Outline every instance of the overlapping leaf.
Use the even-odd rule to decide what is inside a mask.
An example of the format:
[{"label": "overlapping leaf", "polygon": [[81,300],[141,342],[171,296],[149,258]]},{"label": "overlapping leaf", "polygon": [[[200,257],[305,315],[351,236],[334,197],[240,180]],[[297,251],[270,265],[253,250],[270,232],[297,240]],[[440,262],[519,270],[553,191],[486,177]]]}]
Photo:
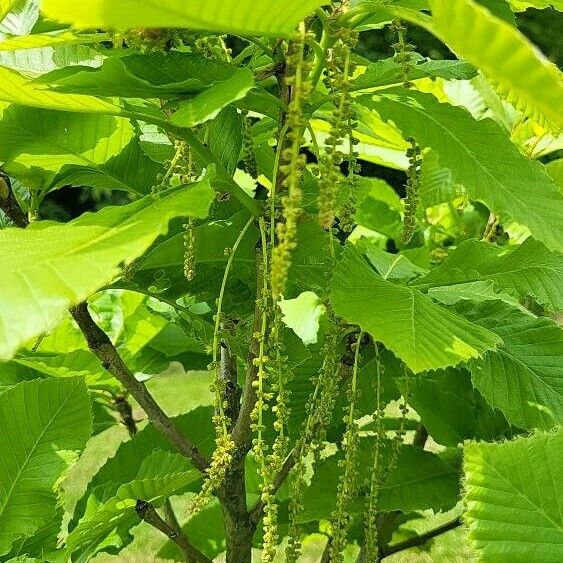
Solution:
[{"label": "overlapping leaf", "polygon": [[539,163],[525,158],[510,141],[498,124],[488,119],[476,121],[463,109],[440,103],[433,95],[417,92],[406,92],[402,89],[395,89],[375,97],[361,97],[360,101],[366,106],[374,109],[386,120],[392,120],[405,136],[413,136],[421,146],[433,148],[438,154],[440,165],[451,170],[454,181],[462,185],[473,199],[482,201],[494,212],[502,217],[509,217],[528,227],[534,236],[553,250],[563,250],[563,224],[560,219],[563,214],[563,195]]},{"label": "overlapping leaf", "polygon": [[332,288],[332,302],[336,313],[349,322],[357,324],[401,358],[414,372],[447,367],[478,357],[488,350],[496,347],[502,340],[490,331],[466,321],[461,317],[445,308],[435,304],[426,296],[417,290],[408,287],[396,285],[384,279],[371,269],[360,252],[352,247],[348,247],[336,268]]},{"label": "overlapping leaf", "polygon": [[67,224],[39,223],[24,231],[13,228],[0,230],[0,244],[3,249],[4,274],[0,282],[0,358],[9,359],[22,344],[59,321],[67,307],[86,298],[118,275],[124,265],[129,263],[141,254],[159,234],[166,232],[170,218],[180,215],[198,217],[206,216],[214,194],[207,180],[191,186],[180,188],[156,200],[149,196],[126,206],[106,208],[98,213],[85,215]]},{"label": "overlapping leaf", "polygon": [[499,91],[528,116],[541,121],[545,120],[558,131],[563,127],[563,117],[560,110],[563,99],[563,81],[557,68],[532,45],[516,28],[491,14],[488,10],[471,0],[430,0],[433,18],[433,30],[459,55],[481,68],[487,77],[498,84]]},{"label": "overlapping leaf", "polygon": [[47,17],[60,21],[64,21],[81,28],[104,28],[123,29],[143,27],[154,28],[160,27],[198,29],[243,35],[265,35],[282,36],[290,34],[300,21],[322,4],[322,0],[271,0],[267,2],[256,2],[249,0],[192,0],[189,5],[182,0],[143,0],[123,0],[117,5],[109,0],[91,0],[86,4],[78,5],[67,0],[44,0],[42,8]]},{"label": "overlapping leaf", "polygon": [[[5,111],[0,122],[0,134],[4,140],[0,148],[0,158],[4,163],[4,170],[30,186],[42,188],[48,187],[56,175],[63,167],[80,166],[97,170],[98,175],[104,176],[103,166],[116,156],[133,140],[133,128],[128,120],[107,115],[74,113],[41,109],[12,106]],[[108,178],[108,182],[112,188],[112,180]]]},{"label": "overlapping leaf", "polygon": [[413,285],[426,289],[440,286],[449,287],[470,282],[492,281],[497,290],[504,291],[521,298],[531,296],[541,304],[548,306],[551,310],[556,311],[563,309],[563,260],[559,254],[551,252],[542,244],[529,238],[522,245],[515,248],[504,248],[474,240],[465,241],[438,267],[414,281]]},{"label": "overlapping leaf", "polygon": [[563,473],[561,461],[563,457],[563,432],[560,428],[556,433],[539,433],[501,444],[490,444],[478,443],[466,446],[464,455],[466,518],[470,531],[470,538],[481,561],[492,562],[512,561],[516,563],[551,563],[563,558],[563,515],[560,502],[563,495]]},{"label": "overlapping leaf", "polygon": [[538,318],[508,306],[500,301],[472,307],[469,303],[458,308],[469,319],[498,334],[503,340],[503,344],[494,352],[489,352],[481,359],[470,362],[470,367],[474,383],[491,405],[500,409],[512,424],[525,428],[550,428],[563,422],[563,331],[557,323],[548,318]]}]

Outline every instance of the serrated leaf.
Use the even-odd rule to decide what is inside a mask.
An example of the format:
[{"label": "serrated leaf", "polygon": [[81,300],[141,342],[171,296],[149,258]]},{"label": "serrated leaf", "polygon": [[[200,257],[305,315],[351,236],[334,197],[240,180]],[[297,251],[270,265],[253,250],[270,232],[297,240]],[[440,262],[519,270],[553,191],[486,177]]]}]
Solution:
[{"label": "serrated leaf", "polygon": [[487,350],[494,348],[502,341],[497,335],[474,324],[465,321],[458,315],[434,303],[426,296],[415,289],[397,285],[385,280],[369,267],[367,262],[359,251],[349,246],[345,251],[335,270],[332,288],[332,301],[335,312],[349,322],[357,324],[401,358],[414,373],[455,365],[481,355]]},{"label": "serrated leaf", "polygon": [[0,124],[0,136],[5,139],[0,148],[0,158],[6,171],[28,185],[41,188],[47,187],[62,168],[75,165],[97,169],[99,174],[103,174],[101,167],[118,154],[130,143],[133,137],[133,128],[128,120],[107,115],[73,113],[34,108],[20,107],[14,105],[4,111]]},{"label": "serrated leaf", "polygon": [[541,54],[535,46],[516,28],[491,14],[487,9],[470,0],[429,0],[433,18],[433,28],[442,39],[459,55],[481,68],[488,78],[498,84],[499,90],[511,102],[526,115],[541,121],[545,120],[557,130],[563,129],[563,117],[560,110],[563,99],[563,82],[557,67]]},{"label": "serrated leaf", "polygon": [[538,318],[507,306],[501,302],[473,306],[466,304],[457,309],[468,318],[496,333],[503,339],[503,343],[495,352],[489,352],[481,359],[472,361],[469,365],[474,383],[491,405],[500,409],[511,423],[517,426],[530,429],[537,428],[547,429],[563,422],[563,329],[555,322],[547,318]]},{"label": "serrated leaf", "polygon": [[49,328],[61,318],[68,306],[85,299],[101,287],[115,279],[126,265],[143,253],[158,235],[167,231],[168,221],[178,215],[204,218],[215,195],[208,182],[205,180],[197,184],[177,189],[156,200],[150,196],[124,206],[106,208],[99,212],[85,215],[67,224],[36,223],[33,228],[24,231],[11,227],[0,231],[0,246],[4,249],[3,260],[4,274],[0,281],[0,358],[9,359],[23,343]]},{"label": "serrated leaf", "polygon": [[56,483],[74,453],[82,449],[90,435],[92,428],[89,400],[83,380],[78,378],[59,380],[36,380],[19,384],[0,395],[0,423],[2,430],[0,437],[0,527],[0,554],[8,553],[14,540],[31,536],[54,516],[57,499],[54,491]]},{"label": "serrated leaf", "polygon": [[501,444],[471,444],[466,446],[464,454],[466,518],[470,531],[469,537],[478,555],[479,560],[493,563],[509,561],[516,563],[552,563],[563,559],[563,516],[560,503],[563,493],[563,473],[561,461],[563,457],[563,432],[560,428],[556,433],[539,433]]},{"label": "serrated leaf", "polygon": [[109,0],[90,0],[87,5],[77,5],[67,0],[45,0],[42,4],[42,9],[48,18],[68,22],[79,28],[100,28],[125,29],[141,27],[158,28],[185,28],[243,35],[260,35],[283,36],[290,34],[300,21],[322,4],[321,0],[271,0],[265,3],[248,0],[192,0],[188,6],[183,0],[140,1],[136,0],[123,0],[117,6]]},{"label": "serrated leaf", "polygon": [[[156,503],[185,489],[186,486],[200,480],[201,475],[199,471],[191,466],[185,457],[179,454],[160,451],[155,451],[147,456],[138,467],[138,472],[133,480],[120,485],[112,496],[106,493],[109,498],[91,510],[70,534],[67,539],[68,550],[73,556],[73,560],[79,562],[87,561],[104,546],[104,540],[114,531],[124,532],[140,521],[135,511],[136,500],[141,499],[151,503]],[[112,545],[112,539],[105,545]]]},{"label": "serrated leaf", "polygon": [[512,143],[498,124],[489,119],[477,121],[463,109],[439,102],[432,94],[394,89],[375,97],[359,97],[360,101],[366,106],[374,109],[386,120],[392,120],[405,136],[413,136],[422,147],[430,147],[438,153],[441,166],[450,169],[455,182],[464,186],[471,198],[484,202],[497,215],[506,216],[528,227],[536,239],[544,243],[553,250],[563,250],[563,224],[560,219],[563,214],[563,195],[539,163],[525,158]]},{"label": "serrated leaf", "polygon": [[515,248],[500,247],[482,241],[470,240],[462,242],[441,265],[414,281],[413,285],[425,288],[441,286],[451,286],[473,282],[491,280],[497,290],[504,291],[521,298],[531,296],[541,304],[547,306],[554,311],[563,310],[563,262],[559,254],[551,252],[542,244],[529,237],[522,245]]}]

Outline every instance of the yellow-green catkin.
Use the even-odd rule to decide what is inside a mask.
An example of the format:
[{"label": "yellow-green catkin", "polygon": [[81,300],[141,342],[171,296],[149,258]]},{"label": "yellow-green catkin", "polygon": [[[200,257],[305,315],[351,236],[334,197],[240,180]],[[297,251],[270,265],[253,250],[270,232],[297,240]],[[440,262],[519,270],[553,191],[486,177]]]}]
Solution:
[{"label": "yellow-green catkin", "polygon": [[409,79],[413,69],[413,59],[412,54],[414,50],[414,46],[407,41],[406,36],[406,27],[401,20],[394,20],[391,25],[392,30],[397,34],[397,41],[392,46],[394,50],[395,54],[393,58],[395,62],[401,66],[401,76],[404,87],[409,88],[413,86]]},{"label": "yellow-green catkin", "polygon": [[125,32],[114,32],[112,41],[115,47],[126,47],[135,49],[143,53],[155,53],[168,50],[175,42],[176,31],[169,28],[134,28]]},{"label": "yellow-green catkin", "polygon": [[195,50],[207,58],[227,62],[231,61],[231,52],[226,43],[226,36],[216,35],[208,35],[210,36],[200,37],[194,40],[194,46]]},{"label": "yellow-green catkin", "polygon": [[268,246],[265,221],[261,217],[259,223],[261,238],[261,250],[262,260],[259,266],[259,277],[260,283],[256,303],[256,310],[260,318],[259,329],[253,336],[258,346],[258,353],[253,362],[256,369],[256,378],[253,384],[256,395],[256,400],[254,408],[251,414],[251,426],[254,436],[252,443],[252,451],[256,461],[261,482],[261,500],[264,506],[262,562],[271,562],[275,557],[278,541],[277,514],[277,505],[276,496],[272,479],[278,469],[273,450],[270,454],[264,436],[266,428],[264,414],[270,407],[270,403],[274,397],[276,389],[270,380],[276,371],[272,367],[272,360],[268,354],[270,340],[273,336],[271,327],[273,314],[272,297],[269,282]]},{"label": "yellow-green catkin", "polygon": [[384,406],[381,401],[381,378],[383,371],[379,350],[377,342],[374,343],[375,351],[376,368],[375,391],[376,404],[372,417],[374,422],[375,432],[375,445],[373,449],[373,460],[371,472],[369,480],[369,490],[364,517],[365,539],[365,552],[367,561],[377,561],[379,552],[378,539],[377,517],[378,513],[377,509],[378,505],[381,487],[384,475],[384,471],[381,465],[381,455],[382,443],[385,437],[385,434],[382,423],[384,418]]},{"label": "yellow-green catkin", "polygon": [[359,441],[359,428],[355,419],[356,415],[355,406],[358,395],[357,381],[359,368],[360,350],[364,332],[360,332],[355,343],[354,364],[349,393],[349,407],[347,415],[344,419],[346,423],[346,429],[343,442],[345,450],[344,458],[339,464],[342,470],[339,481],[337,490],[336,507],[331,517],[331,542],[329,550],[330,562],[341,563],[343,559],[343,553],[347,539],[347,532],[350,516],[348,511],[351,504],[356,497],[359,485],[358,459]]},{"label": "yellow-green catkin", "polygon": [[264,503],[263,536],[263,546],[262,561],[267,562],[273,561],[276,554],[279,541],[279,535],[277,518],[278,510],[278,504],[274,489],[274,478],[281,470],[286,457],[289,445],[289,438],[287,432],[287,425],[289,418],[289,398],[287,384],[291,374],[284,351],[282,329],[281,312],[277,303],[273,303],[271,326],[269,340],[269,356],[272,360],[269,369],[270,388],[274,398],[272,409],[274,416],[273,428],[275,435],[274,441],[264,467],[263,476],[262,499]]},{"label": "yellow-green catkin", "polygon": [[289,521],[285,559],[286,563],[294,563],[299,559],[301,552],[301,529],[298,523],[299,517],[303,509],[303,497],[306,487],[305,475],[307,470],[305,460],[310,453],[319,449],[325,438],[326,427],[331,419],[339,389],[339,362],[338,343],[340,335],[339,328],[329,308],[328,312],[330,325],[322,350],[323,362],[316,379],[313,393],[307,403],[307,417],[299,440],[294,449],[296,461],[293,469],[290,474]]},{"label": "yellow-green catkin", "polygon": [[210,366],[213,376],[210,389],[214,397],[214,410],[213,421],[216,437],[216,445],[201,489],[188,508],[188,513],[194,515],[209,503],[213,494],[223,483],[226,472],[231,465],[235,448],[229,429],[231,422],[225,413],[228,403],[226,396],[226,383],[222,377],[220,362],[220,349],[222,318],[222,309],[226,286],[236,252],[253,221],[251,217],[239,234],[230,252],[223,276],[217,303],[217,309],[214,319],[214,329],[212,345],[212,362]]},{"label": "yellow-green catkin", "polygon": [[306,33],[304,24],[300,24],[300,35],[289,43],[287,58],[288,71],[286,80],[291,96],[287,114],[285,139],[279,141],[285,143],[282,149],[279,170],[280,187],[284,193],[281,198],[283,218],[276,225],[277,244],[272,251],[271,278],[272,296],[276,299],[283,295],[294,249],[297,244],[297,229],[302,210],[301,172],[307,161],[301,152],[301,148],[304,143],[304,131],[306,124],[303,110],[311,88],[310,83],[307,78],[310,69],[305,57],[305,47]]},{"label": "yellow-green catkin", "polygon": [[[348,166],[348,180],[353,178],[358,165],[354,146],[357,142],[352,132],[357,124],[353,102],[350,92],[350,80],[355,68],[352,58],[352,50],[357,43],[358,33],[348,27],[338,27],[336,15],[340,12],[337,7],[331,20],[332,33],[336,40],[327,53],[326,74],[325,83],[332,95],[333,109],[329,117],[330,131],[325,140],[325,153],[319,158],[319,181],[318,210],[319,222],[323,228],[330,229],[337,214],[349,219],[353,214],[353,203],[348,201],[341,205],[339,200],[343,199],[339,192],[344,189],[354,192],[341,172],[341,166],[346,159]],[[341,147],[346,144],[350,145],[348,151],[344,152]],[[346,220],[347,229],[350,221]]]},{"label": "yellow-green catkin", "polygon": [[421,149],[413,138],[408,139],[410,146],[406,153],[410,163],[407,172],[406,197],[404,201],[404,215],[402,240],[406,245],[412,240],[416,227],[416,214],[418,209],[419,199],[419,192],[421,180],[421,168],[422,164]]}]

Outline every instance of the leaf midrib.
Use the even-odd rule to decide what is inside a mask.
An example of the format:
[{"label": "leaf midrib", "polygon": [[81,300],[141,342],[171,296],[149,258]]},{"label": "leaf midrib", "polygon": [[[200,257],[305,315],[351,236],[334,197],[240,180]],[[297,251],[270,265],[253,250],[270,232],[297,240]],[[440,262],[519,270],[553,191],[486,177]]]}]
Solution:
[{"label": "leaf midrib", "polygon": [[[66,394],[63,401],[43,430],[42,430],[30,451],[22,464],[19,468],[12,482],[12,484],[6,496],[6,501],[4,505],[0,507],[0,520],[2,519],[5,511],[9,504],[10,498],[27,465],[38,447],[44,435],[55,421],[74,393],[74,388],[71,392]],[[24,402],[25,400],[25,394],[24,396]]]}]

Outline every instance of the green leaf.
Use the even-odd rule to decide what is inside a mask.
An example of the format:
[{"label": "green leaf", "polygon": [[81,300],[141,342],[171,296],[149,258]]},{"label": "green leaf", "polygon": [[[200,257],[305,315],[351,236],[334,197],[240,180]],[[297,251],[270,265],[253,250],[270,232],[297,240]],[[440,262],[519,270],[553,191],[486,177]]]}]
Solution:
[{"label": "green leaf", "polygon": [[118,392],[120,388],[112,376],[103,369],[99,361],[92,353],[84,349],[80,349],[58,354],[35,352],[22,352],[12,359],[10,363],[28,368],[34,371],[36,377],[41,376],[60,378],[65,378],[79,376],[84,377],[89,388],[103,389]]},{"label": "green leaf", "polygon": [[335,311],[347,321],[357,324],[401,358],[415,372],[455,365],[481,355],[487,350],[495,348],[502,340],[492,332],[467,321],[445,308],[435,304],[418,290],[388,282],[373,271],[358,250],[350,246],[345,251],[335,270],[332,288],[332,301]]},{"label": "green leaf", "polygon": [[555,322],[547,318],[538,318],[507,306],[501,302],[473,306],[466,304],[458,308],[466,317],[496,333],[503,339],[503,344],[494,352],[487,353],[484,357],[469,364],[474,383],[491,405],[500,409],[511,423],[524,428],[549,428],[563,422],[563,329]]},{"label": "green leaf", "polygon": [[95,97],[75,94],[64,94],[51,91],[45,85],[35,84],[15,71],[4,67],[0,67],[0,100],[11,103],[34,107],[53,109],[65,111],[92,113],[103,113],[111,115],[120,115],[124,112],[120,106],[110,101]]},{"label": "green leaf", "polygon": [[[100,65],[103,60],[102,55],[90,47],[79,43],[63,44],[56,44],[52,47],[31,48],[3,51],[1,46],[11,40],[0,42],[0,65],[16,71],[30,78],[40,76],[62,67],[78,65],[85,65],[95,67]],[[35,36],[24,36],[17,39],[27,39]]]},{"label": "green leaf", "polygon": [[180,102],[178,109],[170,118],[170,122],[175,125],[181,127],[191,127],[207,121],[217,116],[221,109],[233,102],[242,99],[246,94],[250,90],[254,87],[254,79],[252,71],[247,68],[238,68],[233,75],[222,82],[212,86],[190,99]]},{"label": "green leaf", "polygon": [[488,78],[498,85],[499,92],[506,96],[509,101],[528,116],[541,121],[545,120],[558,131],[563,127],[563,117],[560,110],[563,97],[563,86],[561,75],[556,66],[540,53],[536,47],[516,28],[491,14],[487,9],[470,0],[429,0],[433,18],[433,28],[439,37],[443,40],[460,56],[468,60],[480,68]]},{"label": "green leaf", "polygon": [[16,539],[30,537],[41,527],[54,517],[57,499],[55,492],[57,482],[75,454],[83,448],[91,433],[92,425],[89,400],[83,380],[78,378],[59,380],[36,380],[19,384],[0,395],[0,423],[2,430],[0,437],[0,450],[2,457],[0,469],[0,554],[7,553]]},{"label": "green leaf", "polygon": [[285,325],[293,330],[305,345],[316,344],[319,328],[319,319],[323,315],[325,308],[316,294],[310,291],[302,292],[296,299],[281,299],[279,306],[283,314],[282,320]]},{"label": "green leaf", "polygon": [[542,244],[529,237],[522,245],[515,248],[501,247],[480,241],[470,240],[462,242],[441,265],[414,281],[413,285],[423,288],[433,288],[439,286],[451,286],[481,281],[492,281],[496,289],[521,298],[529,296],[554,311],[563,310],[563,262],[559,254],[551,252]]},{"label": "green leaf", "polygon": [[[476,76],[476,70],[472,65],[464,61],[448,60],[436,60],[424,59],[414,52],[413,59],[414,66],[409,75],[409,81],[427,77],[438,77],[448,80],[468,80]],[[352,89],[356,90],[384,86],[401,83],[403,79],[401,66],[391,58],[370,63],[365,69],[364,73],[351,81]]]},{"label": "green leaf", "polygon": [[54,189],[64,186],[90,186],[103,189],[120,190],[127,191],[136,195],[145,195],[149,193],[152,187],[158,184],[157,175],[162,173],[163,165],[153,160],[144,153],[137,138],[133,138],[118,154],[98,165],[89,164],[79,165],[65,165],[52,181],[48,189]]},{"label": "green leaf", "polygon": [[413,136],[421,146],[433,148],[439,155],[440,165],[451,170],[455,182],[463,185],[472,199],[482,201],[494,212],[502,218],[506,216],[528,227],[534,237],[544,243],[553,250],[563,250],[563,224],[560,219],[563,214],[563,195],[539,162],[532,161],[521,155],[497,123],[489,119],[476,121],[464,109],[440,103],[433,95],[401,89],[393,89],[375,97],[364,97],[358,98],[363,104],[374,109],[386,120],[392,120],[405,136]]},{"label": "green leaf", "polygon": [[516,563],[551,563],[563,559],[563,519],[560,502],[563,495],[563,430],[559,429],[556,433],[539,433],[501,444],[470,444],[465,447],[464,465],[465,475],[465,500],[467,507],[466,519],[470,530],[469,537],[481,561],[502,563],[508,561]]},{"label": "green leaf", "polygon": [[214,153],[223,164],[229,174],[234,174],[241,154],[243,139],[243,128],[242,117],[234,107],[230,106],[222,110],[218,116],[209,124],[208,142],[210,150]]},{"label": "green leaf", "polygon": [[443,371],[423,373],[414,378],[410,378],[408,383],[409,403],[417,412],[433,440],[442,445],[454,447],[468,439],[493,441],[510,434],[510,427],[503,415],[492,408],[472,385],[470,374],[465,370],[449,369]]},{"label": "green leaf", "polygon": [[64,167],[75,165],[98,169],[98,174],[103,175],[101,166],[120,153],[133,138],[133,128],[128,120],[111,116],[91,114],[81,114],[27,107],[11,106],[3,114],[0,124],[0,134],[5,141],[0,148],[0,158],[6,171],[29,186],[42,187],[48,186],[58,172]]},{"label": "green leaf", "polygon": [[298,23],[324,2],[318,0],[270,0],[266,3],[243,0],[192,0],[188,6],[183,0],[144,1],[124,0],[117,6],[109,0],[90,0],[87,5],[77,5],[65,0],[45,0],[42,4],[43,13],[49,18],[70,23],[77,28],[100,28],[125,29],[143,27],[185,28],[243,35],[258,35],[285,36],[290,34]]},{"label": "green leaf", "polygon": [[427,272],[427,271],[411,262],[404,254],[391,254],[382,250],[374,245],[368,245],[366,252],[366,256],[370,263],[379,273],[384,280],[390,280],[411,279]]},{"label": "green leaf", "polygon": [[25,231],[9,228],[0,231],[0,245],[3,249],[4,274],[0,281],[0,358],[8,360],[23,343],[49,328],[61,318],[68,307],[87,298],[101,287],[115,279],[126,265],[142,254],[159,234],[166,232],[169,219],[179,215],[204,218],[207,214],[215,193],[205,179],[198,184],[177,189],[156,200],[149,196],[128,205],[106,208],[99,212],[85,215],[67,224],[38,223]]},{"label": "green leaf", "polygon": [[[130,440],[121,444],[113,457],[107,460],[88,484],[86,492],[78,502],[70,526],[69,546],[86,557],[103,547],[107,537],[107,545],[121,547],[129,541],[129,529],[140,521],[133,510],[135,500],[139,498],[156,501],[166,496],[182,492],[192,484],[201,482],[201,474],[192,467],[185,458],[180,457],[172,446],[152,425],[148,425]],[[175,426],[195,443],[206,456],[214,449],[214,435],[210,408],[200,407],[172,419]],[[169,488],[160,490],[160,486]]]},{"label": "green leaf", "polygon": [[68,31],[64,31],[53,33],[41,33],[29,35],[24,35],[6,38],[0,41],[0,51],[16,51],[28,49],[32,50],[47,47],[55,47],[61,45],[68,45],[79,44],[83,45],[101,42],[107,39],[108,35],[104,33],[80,34]]},{"label": "green leaf", "polygon": [[73,560],[79,562],[89,561],[92,556],[103,547],[114,545],[115,539],[110,537],[105,543],[106,538],[113,532],[123,533],[140,521],[135,511],[136,500],[141,499],[151,503],[156,503],[182,491],[190,484],[200,480],[201,476],[200,472],[191,466],[185,457],[179,454],[160,451],[151,452],[136,468],[137,473],[133,480],[120,485],[114,493],[110,494],[102,484],[104,494],[101,501],[90,499],[90,506],[85,517],[69,535],[67,539],[68,550],[73,556]]},{"label": "green leaf", "polygon": [[421,171],[420,197],[422,206],[426,208],[438,205],[442,203],[449,202],[454,199],[462,193],[460,187],[455,184],[452,177],[452,172],[447,168],[440,166],[438,154],[435,151],[431,150],[423,155]]},{"label": "green leaf", "polygon": [[194,53],[169,52],[161,53],[134,54],[123,57],[106,59],[100,68],[75,67],[52,72],[36,80],[36,84],[46,84],[55,91],[59,92],[107,97],[152,98],[164,98],[199,93],[209,87],[227,80],[239,69],[229,64],[211,60]]}]

